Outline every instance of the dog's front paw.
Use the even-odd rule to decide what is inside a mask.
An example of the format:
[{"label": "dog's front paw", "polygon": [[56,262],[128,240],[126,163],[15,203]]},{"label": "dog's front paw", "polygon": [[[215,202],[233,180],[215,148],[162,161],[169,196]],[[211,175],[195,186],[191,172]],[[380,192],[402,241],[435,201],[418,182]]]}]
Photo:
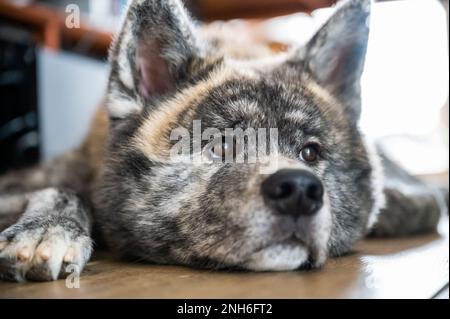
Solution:
[{"label": "dog's front paw", "polygon": [[0,278],[17,281],[19,282],[28,280],[39,281],[47,281],[54,280],[65,277],[69,273],[75,273],[79,274],[89,259],[92,251],[92,242],[90,238],[75,222],[68,219],[61,223],[53,223],[49,221],[42,221],[38,223],[16,224],[7,229],[0,234]]}]

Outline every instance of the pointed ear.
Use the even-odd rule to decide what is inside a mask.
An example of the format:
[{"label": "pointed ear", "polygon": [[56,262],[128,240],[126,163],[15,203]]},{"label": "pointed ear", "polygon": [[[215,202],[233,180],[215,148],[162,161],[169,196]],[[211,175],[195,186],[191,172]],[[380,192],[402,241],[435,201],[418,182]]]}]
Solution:
[{"label": "pointed ear", "polygon": [[341,102],[346,112],[354,121],[358,121],[361,111],[361,98],[360,81],[364,66],[369,30],[370,0],[345,0],[337,5],[336,11],[328,21],[313,37],[306,46],[297,52],[294,63],[300,63],[304,73],[315,80]]},{"label": "pointed ear", "polygon": [[118,119],[142,111],[146,102],[174,92],[178,86],[187,78],[187,69],[190,61],[201,56],[202,47],[195,31],[194,25],[180,0],[134,0],[130,2],[128,11],[120,33],[114,43],[110,53],[111,70],[107,95],[107,100],[110,117]]}]

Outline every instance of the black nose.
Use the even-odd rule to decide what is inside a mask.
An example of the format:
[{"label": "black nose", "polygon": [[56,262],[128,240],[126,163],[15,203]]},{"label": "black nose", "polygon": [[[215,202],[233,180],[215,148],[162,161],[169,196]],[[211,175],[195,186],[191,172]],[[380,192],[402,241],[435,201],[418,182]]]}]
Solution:
[{"label": "black nose", "polygon": [[288,214],[295,217],[311,215],[315,214],[323,206],[323,187],[321,181],[313,174],[305,170],[283,169],[269,176],[262,184],[262,193],[268,205],[275,209],[279,214]]}]

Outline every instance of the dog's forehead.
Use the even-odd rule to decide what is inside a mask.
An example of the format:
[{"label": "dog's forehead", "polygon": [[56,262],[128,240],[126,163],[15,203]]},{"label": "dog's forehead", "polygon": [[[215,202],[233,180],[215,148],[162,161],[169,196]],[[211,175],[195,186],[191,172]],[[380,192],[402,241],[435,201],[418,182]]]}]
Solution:
[{"label": "dog's forehead", "polygon": [[293,75],[291,70],[282,71],[266,70],[261,71],[251,66],[246,70],[244,65],[240,70],[233,68],[227,72],[234,75],[216,86],[211,86],[198,105],[193,106],[197,111],[192,115],[210,124],[220,126],[227,123],[239,123],[243,122],[262,127],[273,127],[288,122],[304,125],[316,126],[320,122],[339,119],[346,121],[342,108],[335,98],[311,79],[302,79],[298,73]]}]

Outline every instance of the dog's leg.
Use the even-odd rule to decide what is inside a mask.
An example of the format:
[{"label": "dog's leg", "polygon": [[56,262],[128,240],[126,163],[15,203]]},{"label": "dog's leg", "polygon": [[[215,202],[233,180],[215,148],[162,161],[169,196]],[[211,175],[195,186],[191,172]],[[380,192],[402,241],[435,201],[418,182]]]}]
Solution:
[{"label": "dog's leg", "polygon": [[0,276],[7,279],[22,281],[27,279],[34,280],[55,280],[65,274],[66,267],[71,265],[71,272],[80,272],[90,257],[92,244],[90,239],[91,223],[88,210],[77,196],[70,191],[54,188],[48,188],[27,195],[28,200],[25,211],[17,222],[0,233]]},{"label": "dog's leg", "polygon": [[386,157],[382,155],[383,164],[385,172],[385,186],[384,191],[386,198],[386,204],[385,208],[381,210],[378,220],[372,230],[371,235],[376,236],[403,236],[427,232],[435,230],[441,216],[448,212],[448,186],[444,188],[434,187],[425,183],[410,175],[404,170]]},{"label": "dog's leg", "polygon": [[21,281],[28,279],[33,280],[54,280],[65,275],[66,268],[71,272],[80,272],[90,257],[92,243],[90,237],[92,223],[86,197],[75,195],[80,194],[85,195],[89,188],[90,175],[80,153],[72,152],[39,167],[11,173],[0,179],[0,278]]},{"label": "dog's leg", "polygon": [[55,159],[38,166],[12,172],[0,177],[0,231],[9,226],[16,220],[17,220],[24,211],[28,200],[26,195],[45,188],[54,187],[70,189],[81,195],[87,200],[89,199],[90,186],[93,179],[93,170],[82,148],[69,152]]},{"label": "dog's leg", "polygon": [[31,168],[11,172],[5,175],[0,178],[0,194],[15,194],[31,192],[37,190],[51,186],[69,188],[83,193],[87,191],[86,187],[92,178],[92,170],[84,149],[80,148],[62,155],[53,160],[46,162],[41,165]]}]

